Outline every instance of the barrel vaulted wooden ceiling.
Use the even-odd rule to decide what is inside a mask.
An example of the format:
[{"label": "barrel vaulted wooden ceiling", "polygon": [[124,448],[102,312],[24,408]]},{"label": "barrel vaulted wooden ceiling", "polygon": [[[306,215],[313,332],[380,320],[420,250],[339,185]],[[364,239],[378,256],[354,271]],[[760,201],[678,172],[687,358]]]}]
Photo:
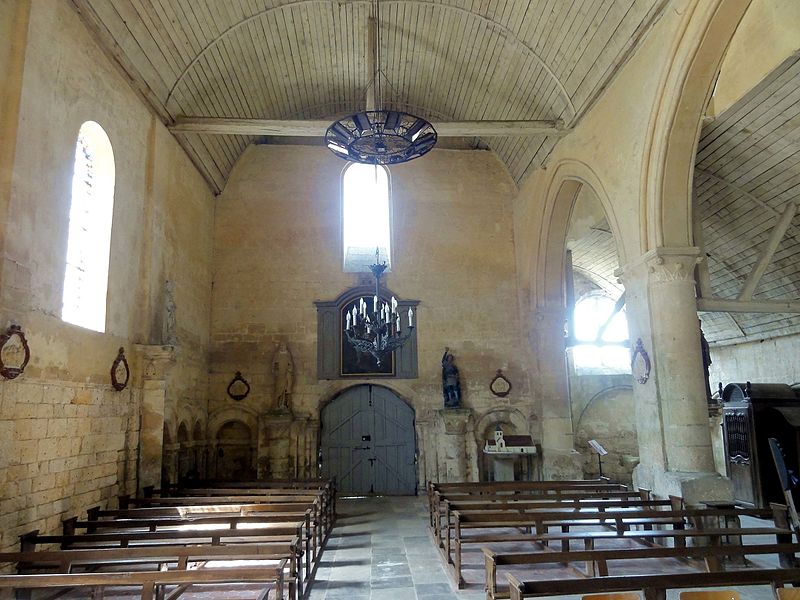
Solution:
[{"label": "barrel vaulted wooden ceiling", "polygon": [[[704,332],[709,341],[724,344],[800,333],[800,218],[797,213],[800,200],[800,52],[785,61],[727,110],[703,126],[696,156],[694,186],[696,244],[703,246],[706,259],[698,268],[700,308],[713,306],[714,312],[701,311]],[[614,277],[618,262],[614,238],[606,221],[601,220],[571,244],[573,268],[616,297],[622,291]],[[784,304],[789,310],[782,314],[776,303]],[[744,310],[760,304],[760,312]]]},{"label": "barrel vaulted wooden ceiling", "polygon": [[[271,119],[329,119],[362,110],[370,77],[366,62],[367,26],[372,0],[71,0],[80,16],[162,119],[168,124],[180,117]],[[561,120],[569,128],[592,104],[666,6],[666,0],[380,0],[381,62],[387,107],[404,109],[435,121],[512,120]],[[234,163],[255,136],[174,133],[216,192],[222,189]],[[556,135],[510,135],[471,140],[474,145],[487,145],[500,156],[517,182],[547,158],[558,139]]]}]

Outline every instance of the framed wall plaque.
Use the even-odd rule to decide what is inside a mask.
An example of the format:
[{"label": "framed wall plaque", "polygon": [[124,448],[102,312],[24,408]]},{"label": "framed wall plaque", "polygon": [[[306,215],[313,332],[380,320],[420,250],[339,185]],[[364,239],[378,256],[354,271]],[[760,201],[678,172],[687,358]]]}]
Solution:
[{"label": "framed wall plaque", "polygon": [[251,388],[248,382],[242,376],[241,372],[237,371],[227,388],[227,393],[232,400],[239,401],[245,399],[249,394]]},{"label": "framed wall plaque", "polygon": [[130,376],[130,371],[128,363],[124,353],[124,347],[119,347],[118,354],[113,363],[110,371],[112,386],[116,391],[121,391],[125,389],[128,383]]},{"label": "framed wall plaque", "polygon": [[7,379],[13,379],[22,374],[30,359],[30,350],[24,333],[19,325],[11,325],[5,333],[0,336],[0,375]]},{"label": "framed wall plaque", "polygon": [[649,380],[651,369],[651,362],[649,356],[644,348],[643,342],[641,338],[638,338],[636,342],[631,361],[631,369],[634,379],[640,384],[644,384]]},{"label": "framed wall plaque", "polygon": [[501,369],[498,369],[494,377],[490,383],[489,389],[496,397],[507,397],[512,388],[512,384],[504,375]]}]

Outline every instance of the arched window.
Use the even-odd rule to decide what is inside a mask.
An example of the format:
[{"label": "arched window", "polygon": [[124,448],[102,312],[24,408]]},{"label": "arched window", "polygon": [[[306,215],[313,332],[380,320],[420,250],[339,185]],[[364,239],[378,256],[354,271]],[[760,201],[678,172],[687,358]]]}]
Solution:
[{"label": "arched window", "polygon": [[103,128],[97,122],[87,121],[80,128],[75,150],[65,274],[63,290],[62,319],[67,322],[100,332],[105,331],[107,290],[111,233],[114,198],[115,170],[112,146]]},{"label": "arched window", "polygon": [[389,186],[388,170],[384,167],[353,163],[347,166],[343,173],[342,193],[343,197],[343,263],[345,272],[369,272],[369,265],[375,263],[376,247],[379,252],[379,262],[385,261],[391,268]]},{"label": "arched window", "polygon": [[573,348],[573,361],[577,374],[630,374],[630,351],[625,343],[629,337],[627,322],[624,309],[614,314],[615,301],[605,294],[593,293],[585,296],[576,303],[574,311],[575,344]]}]

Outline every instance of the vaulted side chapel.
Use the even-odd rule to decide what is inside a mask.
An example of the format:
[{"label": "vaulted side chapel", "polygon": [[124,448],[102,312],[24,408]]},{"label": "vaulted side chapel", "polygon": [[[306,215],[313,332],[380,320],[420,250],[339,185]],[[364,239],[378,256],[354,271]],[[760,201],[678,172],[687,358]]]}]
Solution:
[{"label": "vaulted side chapel", "polygon": [[[2,376],[0,380],[0,551],[15,548],[22,533],[60,531],[62,520],[145,488],[201,480],[335,478],[343,495],[416,495],[431,481],[554,480],[607,477],[666,496],[727,501],[753,491],[729,463],[722,425],[726,385],[756,397],[757,384],[780,384],[781,393],[800,395],[800,280],[797,205],[800,194],[800,7],[795,0],[444,0],[0,0],[0,320]],[[366,108],[413,115],[430,123],[439,138],[413,159],[385,165],[361,164],[330,139],[329,126]],[[375,324],[365,319],[373,305],[391,317],[386,334],[406,338],[380,361],[349,340]],[[510,436],[531,436],[532,452],[502,466],[483,450],[499,428]],[[372,265],[387,263],[377,290]],[[599,460],[592,439],[608,452]]]}]

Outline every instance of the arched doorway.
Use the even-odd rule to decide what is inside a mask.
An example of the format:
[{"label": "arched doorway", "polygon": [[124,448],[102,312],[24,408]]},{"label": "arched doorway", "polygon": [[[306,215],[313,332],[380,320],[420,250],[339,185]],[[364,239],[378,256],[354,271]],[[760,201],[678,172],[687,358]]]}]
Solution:
[{"label": "arched doorway", "polygon": [[336,477],[338,491],[345,494],[376,494],[409,495],[416,494],[416,441],[414,423],[415,415],[413,409],[388,388],[372,385],[360,385],[346,389],[321,410],[321,472],[324,477]]}]

